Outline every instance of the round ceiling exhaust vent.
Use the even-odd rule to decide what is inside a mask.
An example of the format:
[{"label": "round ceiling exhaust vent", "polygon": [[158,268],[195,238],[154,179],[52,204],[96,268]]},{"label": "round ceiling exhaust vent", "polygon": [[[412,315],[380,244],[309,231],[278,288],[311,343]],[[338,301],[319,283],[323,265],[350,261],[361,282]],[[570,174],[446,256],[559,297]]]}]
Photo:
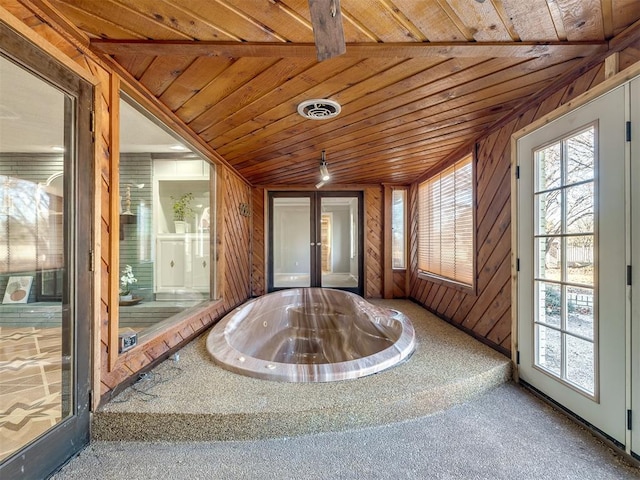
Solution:
[{"label": "round ceiling exhaust vent", "polygon": [[341,106],[337,102],[326,99],[314,99],[305,101],[299,104],[297,110],[299,114],[305,118],[313,120],[323,120],[335,117],[341,112]]}]

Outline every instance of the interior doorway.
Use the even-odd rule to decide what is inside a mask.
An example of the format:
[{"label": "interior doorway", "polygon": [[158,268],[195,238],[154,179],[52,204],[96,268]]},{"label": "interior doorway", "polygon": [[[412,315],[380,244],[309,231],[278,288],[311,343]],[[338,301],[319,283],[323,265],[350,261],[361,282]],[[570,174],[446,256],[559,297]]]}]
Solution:
[{"label": "interior doorway", "polygon": [[269,192],[269,222],[268,291],[298,287],[327,287],[351,291],[361,295],[363,291],[363,261],[362,192]]},{"label": "interior doorway", "polygon": [[332,213],[322,213],[321,218],[321,266],[323,274],[329,274],[333,272],[332,251],[332,229],[333,217]]}]

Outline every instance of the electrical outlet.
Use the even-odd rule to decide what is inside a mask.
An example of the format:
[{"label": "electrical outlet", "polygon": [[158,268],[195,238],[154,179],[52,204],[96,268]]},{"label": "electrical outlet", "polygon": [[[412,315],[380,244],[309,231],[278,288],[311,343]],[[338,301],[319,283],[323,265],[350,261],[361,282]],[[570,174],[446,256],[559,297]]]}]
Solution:
[{"label": "electrical outlet", "polygon": [[119,334],[119,353],[123,353],[129,350],[137,345],[137,333],[131,329],[127,328],[125,329],[120,329]]}]

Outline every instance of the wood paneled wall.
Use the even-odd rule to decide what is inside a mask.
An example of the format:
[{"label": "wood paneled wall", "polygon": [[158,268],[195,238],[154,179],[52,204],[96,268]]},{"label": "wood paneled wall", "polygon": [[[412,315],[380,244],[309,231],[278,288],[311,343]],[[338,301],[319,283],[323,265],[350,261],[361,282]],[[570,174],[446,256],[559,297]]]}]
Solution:
[{"label": "wood paneled wall", "polygon": [[364,190],[364,213],[365,217],[364,232],[365,236],[364,245],[364,254],[365,298],[381,298],[383,294],[384,248],[384,220],[383,187],[369,187]]},{"label": "wood paneled wall", "polygon": [[[510,355],[512,318],[511,313],[511,167],[511,137],[513,133],[605,80],[604,63],[588,71],[567,86],[558,90],[510,122],[479,140],[477,144],[476,187],[476,273],[477,291],[475,296],[450,287],[420,278],[417,269],[417,184],[412,185],[410,192],[410,294],[412,298],[442,318],[457,326],[506,355]],[[638,48],[629,48],[619,56],[621,69],[640,59]]]},{"label": "wood paneled wall", "polygon": [[266,213],[265,188],[254,188],[252,192],[252,265],[251,294],[255,297],[266,294],[266,276],[265,267],[267,258],[265,250],[267,230],[265,226]]},{"label": "wood paneled wall", "polygon": [[392,294],[393,298],[407,298],[406,285],[406,270],[394,270],[392,278],[393,280],[393,285]]},{"label": "wood paneled wall", "polygon": [[251,266],[252,262],[251,249],[251,220],[250,211],[252,205],[251,190],[247,184],[225,167],[219,167],[218,171],[222,171],[224,190],[223,208],[218,210],[224,217],[224,229],[223,236],[224,240],[223,251],[225,259],[221,289],[223,297],[225,310],[227,311],[244,302],[251,296]]},{"label": "wood paneled wall", "polygon": [[110,246],[114,240],[109,220],[113,206],[112,191],[117,195],[117,188],[112,188],[117,177],[112,156],[115,136],[117,136],[117,110],[119,78],[108,66],[92,55],[70,31],[26,0],[0,0],[0,5],[12,19],[16,19],[35,32],[40,47],[52,45],[58,50],[49,52],[59,60],[87,77],[92,77],[96,88],[95,104],[96,120],[95,147],[96,180],[95,203],[96,220],[94,224],[97,249],[100,253],[94,300],[96,312],[94,346],[95,353],[93,369],[95,373],[94,391],[104,398],[120,385],[134,377],[144,368],[167,355],[169,351],[185,343],[206,329],[227,312],[248,299],[250,294],[251,236],[251,217],[241,215],[239,205],[243,202],[251,207],[251,193],[248,184],[225,165],[218,164],[216,168],[218,195],[217,215],[221,215],[216,239],[219,301],[190,314],[182,314],[175,323],[145,345],[117,357],[113,363],[109,358],[109,346],[110,330],[115,326],[110,317],[110,281],[113,250]]}]

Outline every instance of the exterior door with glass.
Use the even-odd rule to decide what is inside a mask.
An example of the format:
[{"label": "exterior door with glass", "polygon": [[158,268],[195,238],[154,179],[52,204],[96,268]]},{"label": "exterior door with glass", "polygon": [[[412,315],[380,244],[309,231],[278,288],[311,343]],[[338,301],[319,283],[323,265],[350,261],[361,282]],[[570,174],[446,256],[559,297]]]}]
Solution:
[{"label": "exterior door with glass", "polygon": [[631,417],[629,422],[631,429],[631,444],[629,449],[632,456],[640,461],[640,192],[640,175],[640,77],[630,81],[630,125],[631,151],[630,180],[631,193],[630,197],[631,229],[631,248],[630,263],[632,267],[631,290],[631,338],[630,347],[631,353],[630,357],[631,367]]},{"label": "exterior door with glass", "polygon": [[[0,478],[45,478],[89,442],[89,426],[91,289],[90,258],[92,214],[93,158],[89,117],[93,93],[91,86],[68,71],[0,23],[0,36],[3,40],[0,50],[0,104],[9,115],[0,115],[0,296],[0,458]],[[83,168],[77,158],[83,158]]]},{"label": "exterior door with glass", "polygon": [[297,287],[326,287],[342,289],[362,294],[362,259],[361,194],[356,192],[272,192],[269,195],[269,234],[268,291]]},{"label": "exterior door with glass", "polygon": [[521,379],[584,419],[620,445],[625,445],[626,427],[625,388],[626,380],[625,334],[626,297],[625,224],[625,88],[620,87],[518,139],[517,146],[519,178],[517,182],[517,253],[518,257],[517,298],[519,373]]}]

